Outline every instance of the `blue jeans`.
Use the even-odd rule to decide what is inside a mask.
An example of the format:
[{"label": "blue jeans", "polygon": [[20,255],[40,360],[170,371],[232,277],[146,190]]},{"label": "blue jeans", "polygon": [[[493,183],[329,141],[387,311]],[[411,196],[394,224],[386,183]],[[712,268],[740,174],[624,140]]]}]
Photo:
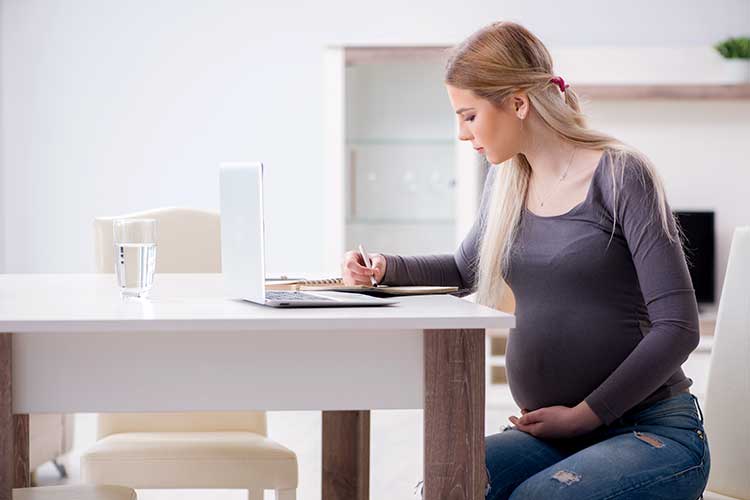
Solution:
[{"label": "blue jeans", "polygon": [[588,499],[647,500],[651,499],[692,500],[702,498],[710,468],[709,446],[703,426],[703,416],[697,398],[688,391],[660,401],[638,411],[631,410],[609,426],[602,426],[586,435],[563,439],[541,439],[509,426],[499,433],[485,437],[488,483],[486,500]]}]

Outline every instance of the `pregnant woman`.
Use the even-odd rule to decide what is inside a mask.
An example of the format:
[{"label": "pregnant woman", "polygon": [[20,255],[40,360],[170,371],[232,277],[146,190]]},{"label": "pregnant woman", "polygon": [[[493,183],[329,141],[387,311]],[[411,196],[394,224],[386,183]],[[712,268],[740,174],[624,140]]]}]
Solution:
[{"label": "pregnant woman", "polygon": [[395,285],[452,285],[476,291],[476,302],[496,308],[510,288],[515,301],[516,328],[510,330],[506,354],[508,386],[523,415],[509,417],[511,424],[486,438],[487,499],[649,499],[694,500],[702,497],[710,467],[709,448],[700,407],[680,366],[700,341],[697,304],[681,242],[682,235],[670,209],[660,177],[647,157],[616,139],[588,127],[573,88],[554,72],[550,55],[541,41],[520,25],[502,21],[479,30],[454,49],[447,64],[445,79],[448,95],[460,123],[460,140],[469,141],[492,165],[486,181],[477,220],[455,254],[414,256],[370,254],[375,270],[367,269],[357,251],[345,254],[342,272],[346,284],[369,284],[371,273],[379,283]]}]

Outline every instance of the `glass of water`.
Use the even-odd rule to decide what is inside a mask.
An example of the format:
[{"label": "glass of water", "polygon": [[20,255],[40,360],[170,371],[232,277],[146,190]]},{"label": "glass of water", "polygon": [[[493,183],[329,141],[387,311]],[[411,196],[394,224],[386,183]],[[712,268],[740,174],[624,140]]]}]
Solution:
[{"label": "glass of water", "polygon": [[145,298],[153,285],[156,258],[156,239],[157,223],[156,219],[121,219],[114,221],[113,228],[114,236],[115,267],[118,284],[123,297]]}]

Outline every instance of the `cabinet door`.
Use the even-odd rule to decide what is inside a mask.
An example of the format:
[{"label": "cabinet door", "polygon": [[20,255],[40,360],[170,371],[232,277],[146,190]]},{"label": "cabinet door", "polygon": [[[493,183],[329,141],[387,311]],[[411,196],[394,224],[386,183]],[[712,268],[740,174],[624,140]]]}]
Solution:
[{"label": "cabinet door", "polygon": [[[369,251],[401,254],[452,253],[474,221],[484,175],[481,159],[469,144],[458,142],[457,119],[451,106],[443,81],[445,47],[423,48],[362,48],[332,47],[326,53],[326,185],[331,187],[326,203],[326,251],[338,255],[361,244]],[[331,261],[331,269],[337,269],[338,262]]]},{"label": "cabinet door", "polygon": [[346,243],[350,249],[361,243],[370,251],[405,254],[453,252],[455,246],[456,199],[455,194],[456,163],[453,114],[442,79],[442,65],[438,62],[386,61],[349,64],[346,70],[346,183],[347,188]]}]

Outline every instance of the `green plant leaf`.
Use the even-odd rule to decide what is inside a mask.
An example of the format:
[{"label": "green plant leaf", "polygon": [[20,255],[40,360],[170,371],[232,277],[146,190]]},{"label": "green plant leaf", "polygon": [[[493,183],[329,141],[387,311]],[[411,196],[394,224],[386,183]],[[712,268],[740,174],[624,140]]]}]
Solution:
[{"label": "green plant leaf", "polygon": [[713,47],[724,57],[728,59],[750,59],[750,37],[735,37],[724,40]]}]

